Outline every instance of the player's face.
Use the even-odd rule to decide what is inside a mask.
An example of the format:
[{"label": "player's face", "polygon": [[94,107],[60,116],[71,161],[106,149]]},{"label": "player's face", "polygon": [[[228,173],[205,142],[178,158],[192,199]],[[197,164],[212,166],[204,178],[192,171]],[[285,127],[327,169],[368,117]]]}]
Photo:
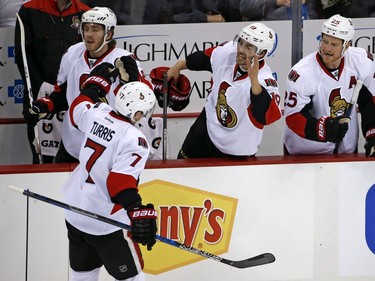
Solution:
[{"label": "player's face", "polygon": [[249,58],[250,60],[250,62],[256,53],[257,49],[258,48],[253,45],[240,38],[237,45],[237,54],[236,61],[240,67],[244,70],[247,70],[246,59]]},{"label": "player's face", "polygon": [[343,44],[343,40],[329,35],[323,34],[320,44],[320,54],[325,65],[329,68],[333,69],[338,67],[341,61],[342,51],[343,47],[344,48]]},{"label": "player's face", "polygon": [[86,45],[86,47],[90,54],[92,55],[96,54],[94,52],[99,49],[103,42],[105,34],[104,26],[100,24],[92,23],[85,23],[83,26],[83,32],[84,38]]}]

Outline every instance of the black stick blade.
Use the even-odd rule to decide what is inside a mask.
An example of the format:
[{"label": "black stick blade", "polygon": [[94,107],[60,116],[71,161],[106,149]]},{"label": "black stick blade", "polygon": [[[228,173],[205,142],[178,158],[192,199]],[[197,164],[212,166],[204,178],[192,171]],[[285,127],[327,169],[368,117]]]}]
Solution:
[{"label": "black stick blade", "polygon": [[233,261],[224,259],[220,261],[231,266],[238,268],[246,268],[263,265],[265,264],[272,263],[275,261],[275,257],[273,254],[269,253],[265,253],[260,255],[243,260],[239,261]]}]

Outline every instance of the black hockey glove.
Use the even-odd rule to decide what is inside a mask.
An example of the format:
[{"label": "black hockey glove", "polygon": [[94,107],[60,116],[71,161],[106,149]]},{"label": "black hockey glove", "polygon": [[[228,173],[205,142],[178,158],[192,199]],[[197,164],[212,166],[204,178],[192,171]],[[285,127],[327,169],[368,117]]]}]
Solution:
[{"label": "black hockey glove", "polygon": [[318,138],[320,141],[327,142],[331,142],[335,143],[340,142],[344,138],[349,126],[348,123],[350,122],[350,118],[342,116],[341,116],[333,118],[331,117],[321,117],[318,121],[317,126],[317,130]]},{"label": "black hockey glove", "polygon": [[91,71],[89,76],[83,84],[81,91],[81,94],[88,96],[95,102],[106,102],[106,95],[109,91],[112,83],[114,83],[119,74],[118,69],[114,67],[111,63],[104,62],[104,63],[98,65]]},{"label": "black hockey glove", "polygon": [[36,100],[32,104],[32,106],[28,106],[24,109],[22,113],[27,123],[32,126],[35,126],[39,120],[46,117],[49,111],[49,108],[48,103],[52,103],[51,106],[53,106],[53,103],[51,99],[47,97]]},{"label": "black hockey glove", "polygon": [[370,138],[366,138],[366,141],[364,146],[365,148],[365,152],[367,157],[375,157],[375,136],[374,136]]},{"label": "black hockey glove", "polygon": [[115,65],[118,70],[119,70],[120,74],[120,83],[123,84],[130,82],[138,81],[139,76],[139,72],[137,64],[135,60],[132,56],[128,55],[130,56],[124,56],[115,60]]},{"label": "black hockey glove", "polygon": [[129,217],[131,221],[131,236],[134,242],[140,243],[145,246],[147,245],[147,250],[151,250],[153,246],[156,242],[155,236],[157,231],[156,221],[157,217],[156,209],[155,211],[153,204],[150,203],[145,206],[138,202],[128,208],[127,211]]}]

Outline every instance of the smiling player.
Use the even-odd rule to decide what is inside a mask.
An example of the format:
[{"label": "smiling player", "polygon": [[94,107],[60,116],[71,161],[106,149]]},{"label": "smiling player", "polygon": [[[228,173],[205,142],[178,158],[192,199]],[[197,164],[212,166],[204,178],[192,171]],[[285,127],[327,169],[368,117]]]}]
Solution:
[{"label": "smiling player", "polygon": [[351,46],[355,31],[352,20],[338,15],[334,15],[323,23],[319,48],[318,52],[310,54],[299,61],[290,71],[286,83],[285,117],[286,123],[284,142],[287,154],[328,154],[336,152],[341,153],[352,153],[357,151],[359,130],[357,114],[356,110],[349,110],[352,97],[357,80],[363,81],[363,86],[359,94],[357,104],[362,117],[362,132],[366,139],[366,156],[375,156],[375,66],[373,56],[361,48]]}]

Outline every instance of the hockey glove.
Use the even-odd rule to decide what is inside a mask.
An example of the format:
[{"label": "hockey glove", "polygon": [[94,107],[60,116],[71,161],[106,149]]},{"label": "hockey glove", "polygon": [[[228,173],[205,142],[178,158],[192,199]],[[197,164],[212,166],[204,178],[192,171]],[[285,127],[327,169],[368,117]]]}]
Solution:
[{"label": "hockey glove", "polygon": [[115,60],[115,65],[116,67],[119,71],[120,75],[120,83],[123,84],[130,82],[138,81],[139,76],[139,72],[137,64],[135,60],[130,55],[128,56],[124,56]]},{"label": "hockey glove", "polygon": [[83,84],[81,90],[81,94],[88,96],[95,102],[106,102],[106,95],[109,91],[112,83],[115,82],[116,78],[118,77],[119,73],[118,69],[114,67],[111,63],[105,62],[95,67],[91,72],[89,76]]},{"label": "hockey glove", "polygon": [[375,129],[371,129],[367,131],[366,136],[365,148],[365,152],[367,157],[375,157]]},{"label": "hockey glove", "polygon": [[30,107],[30,105],[25,108],[22,113],[27,123],[32,126],[35,126],[39,120],[46,117],[48,113],[48,112],[52,111],[53,107],[53,103],[51,99],[47,97],[36,100]]},{"label": "hockey glove", "polygon": [[[164,91],[168,91],[168,89],[163,89],[163,83],[164,73],[166,73],[169,69],[169,67],[168,67],[160,66],[162,67],[158,67],[151,70],[150,75],[151,81],[154,86],[154,90],[155,96],[157,99],[159,107],[163,108],[164,92]],[[169,106],[169,104],[166,105]]]},{"label": "hockey glove", "polygon": [[350,122],[350,118],[342,116],[336,117],[335,118],[323,116],[318,120],[317,125],[317,130],[318,138],[320,141],[327,142],[331,142],[336,143],[341,142],[345,135],[348,130],[349,125],[347,124]]},{"label": "hockey glove", "polygon": [[145,206],[138,202],[128,208],[127,211],[129,217],[131,221],[131,236],[133,241],[141,244],[147,246],[147,250],[151,250],[153,246],[156,242],[155,236],[157,231],[156,221],[157,217],[156,209],[155,211],[153,204],[150,203]]},{"label": "hockey glove", "polygon": [[180,111],[184,109],[189,103],[190,99],[190,93],[191,87],[189,79],[184,75],[182,74],[181,73],[177,80],[173,79],[172,79],[170,87],[169,95],[170,101],[170,108],[174,111]]}]

